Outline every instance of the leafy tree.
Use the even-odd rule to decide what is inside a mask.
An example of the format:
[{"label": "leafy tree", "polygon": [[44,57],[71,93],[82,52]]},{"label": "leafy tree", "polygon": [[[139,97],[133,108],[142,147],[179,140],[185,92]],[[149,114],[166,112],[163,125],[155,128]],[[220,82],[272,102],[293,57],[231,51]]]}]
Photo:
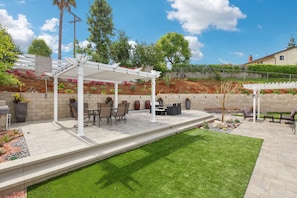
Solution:
[{"label": "leafy tree", "polygon": [[64,9],[67,9],[69,11],[71,10],[71,6],[76,7],[76,1],[74,0],[53,0],[53,5],[57,5],[60,11],[59,22],[59,36],[58,53],[58,59],[61,59],[61,54],[62,38],[62,31],[63,21]]},{"label": "leafy tree", "polygon": [[191,53],[190,49],[189,48],[189,44],[187,40],[185,40],[184,36],[180,34],[174,32],[172,33],[168,33],[160,38],[157,42],[157,47],[165,61],[171,64],[171,65],[181,63],[188,63],[190,59]]},{"label": "leafy tree", "polygon": [[20,82],[18,80],[14,78],[14,76],[6,72],[13,66],[13,64],[16,60],[19,48],[15,45],[11,37],[8,33],[5,28],[4,29],[0,23],[0,84],[5,85],[16,84]]},{"label": "leafy tree", "polygon": [[28,51],[29,54],[34,54],[43,56],[50,57],[52,53],[52,51],[43,39],[34,39],[31,44],[31,46],[29,46]]},{"label": "leafy tree", "polygon": [[114,25],[112,19],[112,10],[110,6],[106,1],[107,0],[94,0],[94,1],[90,8],[90,14],[87,19],[87,23],[89,26],[88,31],[89,29],[90,35],[88,39],[88,40],[96,45],[96,54],[93,54],[92,60],[97,62],[108,63],[109,61],[110,46],[111,42],[110,37],[114,35],[113,33]]},{"label": "leafy tree", "polygon": [[140,43],[136,44],[134,48],[132,48],[132,58],[131,56],[132,65],[139,67],[152,66],[154,70],[161,71],[161,76],[163,76],[163,73],[167,71],[166,63],[164,62],[163,58],[156,48],[156,45],[152,44],[148,44],[144,42],[142,43]]},{"label": "leafy tree", "polygon": [[156,65],[158,63],[157,58],[157,52],[154,44],[138,43],[140,44],[136,44],[132,51],[132,55],[133,54],[131,58],[133,65],[135,65],[139,67],[144,66],[152,65]]},{"label": "leafy tree", "polygon": [[130,55],[131,47],[129,43],[128,42],[129,38],[126,35],[124,31],[120,31],[119,33],[118,40],[113,42],[112,41],[111,48],[111,54],[110,52],[111,58],[112,60],[117,63],[119,62],[122,65],[129,66],[127,65],[131,64],[130,59]]}]

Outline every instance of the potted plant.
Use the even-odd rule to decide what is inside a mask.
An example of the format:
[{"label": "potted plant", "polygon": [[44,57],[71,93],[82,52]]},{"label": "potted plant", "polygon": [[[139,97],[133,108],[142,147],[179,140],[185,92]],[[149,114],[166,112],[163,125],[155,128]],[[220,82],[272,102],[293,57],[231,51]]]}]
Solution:
[{"label": "potted plant", "polygon": [[19,93],[15,93],[14,95],[13,93],[13,101],[15,109],[15,114],[16,122],[24,122],[26,121],[27,111],[27,100],[23,95]]},{"label": "potted plant", "polygon": [[185,105],[187,110],[189,110],[191,105],[191,100],[188,98],[186,98]]}]

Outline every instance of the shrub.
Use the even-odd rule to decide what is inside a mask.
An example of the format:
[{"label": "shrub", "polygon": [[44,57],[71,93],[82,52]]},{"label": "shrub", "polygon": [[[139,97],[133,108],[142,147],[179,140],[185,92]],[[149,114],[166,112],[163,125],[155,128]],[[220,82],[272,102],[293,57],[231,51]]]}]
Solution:
[{"label": "shrub", "polygon": [[291,89],[287,92],[290,93],[293,95],[297,94],[296,93],[296,90],[295,89]]},{"label": "shrub", "polygon": [[7,134],[6,133],[3,137],[4,142],[6,143],[10,141],[10,136]]},{"label": "shrub", "polygon": [[66,86],[62,83],[61,82],[58,86],[58,90],[63,90],[65,87]]},{"label": "shrub", "polygon": [[4,154],[5,152],[4,148],[2,147],[0,147],[0,155]]},{"label": "shrub", "polygon": [[129,88],[133,91],[135,91],[136,90],[136,86],[134,85],[133,85]]},{"label": "shrub", "polygon": [[209,129],[209,123],[208,122],[204,122],[203,125],[204,130],[205,129]]},{"label": "shrub", "polygon": [[5,143],[4,138],[3,136],[0,136],[0,146],[1,148],[4,144]]},{"label": "shrub", "polygon": [[169,86],[170,84],[170,79],[171,81],[170,76],[171,75],[167,74],[164,76],[164,82],[166,86]]},{"label": "shrub", "polygon": [[72,93],[75,92],[71,89],[67,89],[66,88],[65,93]]}]

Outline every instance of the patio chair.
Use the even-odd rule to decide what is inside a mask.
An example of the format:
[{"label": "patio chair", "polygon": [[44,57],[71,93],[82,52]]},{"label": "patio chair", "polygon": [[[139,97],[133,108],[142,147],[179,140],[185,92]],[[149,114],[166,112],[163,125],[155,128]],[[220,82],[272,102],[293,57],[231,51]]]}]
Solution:
[{"label": "patio chair", "polygon": [[[77,107],[77,102],[72,103],[70,104],[71,110],[74,116],[75,120],[79,119],[78,118]],[[88,121],[90,118],[88,113],[85,113],[85,109],[84,112],[84,121]],[[84,105],[85,107],[85,104]]]},{"label": "patio chair", "polygon": [[110,123],[112,126],[111,112],[111,108],[110,104],[101,104],[100,107],[100,113],[98,114],[98,118],[99,126],[100,128],[100,123],[102,119],[102,118],[106,118],[107,119],[107,123],[111,122]]},{"label": "patio chair", "polygon": [[[72,103],[70,105],[71,111],[76,121],[78,119],[77,106],[77,102]],[[88,121],[90,119],[89,114],[85,114],[84,112],[84,122]],[[84,125],[84,126],[88,126],[85,122]],[[75,128],[77,128],[77,125],[74,125]]]},{"label": "patio chair", "polygon": [[125,115],[126,114],[128,114],[129,108],[130,103],[126,103]]},{"label": "patio chair", "polygon": [[128,106],[124,103],[122,103],[118,104],[118,106],[117,111],[112,113],[112,117],[116,118],[115,119],[116,125],[117,123],[117,121],[124,120],[126,124],[126,116],[125,118],[126,112],[126,106]]},{"label": "patio chair", "polygon": [[243,110],[244,121],[246,118],[253,118],[253,111],[245,107]]},{"label": "patio chair", "polygon": [[102,102],[97,102],[97,108],[100,109],[101,105],[102,105],[106,104]]},{"label": "patio chair", "polygon": [[294,109],[293,112],[292,110],[289,116],[284,116],[282,112],[280,115],[280,124],[282,120],[287,120],[288,121],[295,122],[295,118],[296,112]]},{"label": "patio chair", "polygon": [[84,116],[88,117],[88,120],[90,120],[91,116],[94,116],[94,114],[87,110],[89,107],[88,103],[84,103],[84,109],[83,107],[84,111]]}]

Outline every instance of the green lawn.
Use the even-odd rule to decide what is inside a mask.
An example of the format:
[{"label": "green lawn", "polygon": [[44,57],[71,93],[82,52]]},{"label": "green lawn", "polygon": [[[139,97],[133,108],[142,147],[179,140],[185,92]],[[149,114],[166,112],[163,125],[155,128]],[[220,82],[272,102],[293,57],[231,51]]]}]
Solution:
[{"label": "green lawn", "polygon": [[194,197],[221,197],[236,198],[243,197],[251,175],[262,144],[262,140],[216,132],[212,132],[198,129],[194,129],[162,140],[123,154],[118,155],[48,181],[28,188],[28,198],[33,197],[52,197],[78,198],[93,197],[116,198],[120,197],[127,198],[135,197],[139,198],[166,197],[179,197],[183,198]]}]

